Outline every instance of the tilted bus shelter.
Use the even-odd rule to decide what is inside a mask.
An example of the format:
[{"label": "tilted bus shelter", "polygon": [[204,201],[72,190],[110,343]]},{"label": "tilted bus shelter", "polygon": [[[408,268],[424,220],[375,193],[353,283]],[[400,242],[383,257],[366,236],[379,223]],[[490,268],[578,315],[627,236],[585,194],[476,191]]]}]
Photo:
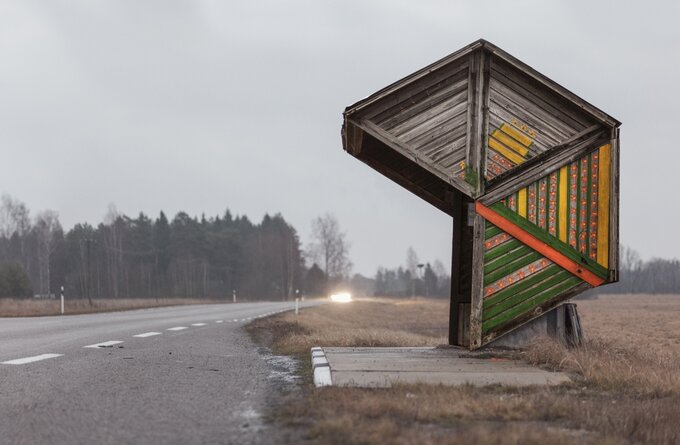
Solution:
[{"label": "tilted bus shelter", "polygon": [[346,108],[342,133],[344,150],[452,217],[453,227],[450,343],[476,349],[536,318],[583,291],[618,280],[619,138],[620,122],[492,44],[481,39]]}]

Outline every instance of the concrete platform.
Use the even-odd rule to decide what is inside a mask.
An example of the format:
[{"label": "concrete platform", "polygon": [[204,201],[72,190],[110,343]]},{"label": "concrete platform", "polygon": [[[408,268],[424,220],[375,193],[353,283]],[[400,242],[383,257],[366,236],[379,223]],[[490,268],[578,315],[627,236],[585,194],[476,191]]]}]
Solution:
[{"label": "concrete platform", "polygon": [[498,384],[510,386],[555,385],[571,381],[569,377],[563,373],[546,371],[523,363],[507,359],[492,358],[480,353],[471,354],[467,349],[457,348],[406,347],[402,348],[328,348],[312,348],[313,364],[317,386],[326,386],[389,387],[395,383],[419,383],[457,385],[469,384],[478,386]]}]

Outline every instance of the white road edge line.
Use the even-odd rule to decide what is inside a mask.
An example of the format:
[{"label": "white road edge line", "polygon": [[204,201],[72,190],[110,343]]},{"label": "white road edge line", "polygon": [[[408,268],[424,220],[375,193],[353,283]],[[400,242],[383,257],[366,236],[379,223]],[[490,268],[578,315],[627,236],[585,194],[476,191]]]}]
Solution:
[{"label": "white road edge line", "polygon": [[138,335],[133,335],[133,337],[144,338],[159,335],[163,334],[160,332],[145,332],[147,333],[136,334]]},{"label": "white road edge line", "polygon": [[205,323],[194,323],[192,324],[190,325],[192,326],[197,326],[195,327],[204,326],[207,324]]},{"label": "white road edge line", "polygon": [[90,345],[84,346],[84,348],[94,348],[107,347],[122,343],[124,342],[115,340],[113,341],[108,341]]},{"label": "white road edge line", "polygon": [[178,331],[188,329],[187,327],[183,326],[179,326],[170,328],[166,329],[169,331]]},{"label": "white road edge line", "polygon": [[63,354],[45,353],[47,354],[43,354],[35,356],[22,358],[1,362],[0,364],[15,365],[20,365],[34,362],[52,358],[63,356]]}]

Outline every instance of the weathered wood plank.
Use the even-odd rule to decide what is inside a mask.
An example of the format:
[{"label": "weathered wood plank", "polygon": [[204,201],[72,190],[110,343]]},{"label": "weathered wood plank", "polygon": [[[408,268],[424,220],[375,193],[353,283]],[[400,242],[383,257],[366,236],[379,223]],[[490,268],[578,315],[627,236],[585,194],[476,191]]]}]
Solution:
[{"label": "weathered wood plank", "polygon": [[610,127],[617,127],[621,124],[616,120],[581,98],[537,71],[494,45],[486,42],[486,46],[493,54],[517,69],[525,73],[534,80],[568,100],[590,114],[596,119]]},{"label": "weathered wood plank", "polygon": [[446,182],[454,185],[460,190],[465,190],[472,193],[473,191],[471,186],[458,178],[444,171],[436,165],[427,162],[423,162],[418,154],[413,152],[408,146],[401,141],[371,122],[364,120],[360,122],[348,121],[359,127],[403,156],[415,162],[420,166]]},{"label": "weathered wood plank", "polygon": [[444,109],[435,110],[430,118],[422,121],[416,126],[408,128],[407,131],[399,133],[391,131],[389,132],[420,151],[421,145],[424,141],[432,140],[445,135],[453,129],[464,129],[465,110],[467,105],[464,103],[460,103],[444,111]]},{"label": "weathered wood plank", "polygon": [[611,184],[610,207],[610,222],[609,259],[610,281],[614,282],[618,282],[619,256],[619,236],[620,230],[619,221],[619,212],[620,204],[619,200],[620,184],[620,150],[619,129],[617,128],[612,130],[611,149],[611,169],[610,177]]},{"label": "weathered wood plank", "polygon": [[[434,79],[434,76],[429,76],[433,73],[441,72],[440,70],[446,66],[459,60],[461,69],[465,69],[467,62],[465,56],[481,46],[480,42],[476,42],[472,44],[410,75],[403,78],[380,90],[366,98],[346,108],[346,112],[355,113],[362,112],[391,94],[403,88],[408,85],[412,85],[416,83],[421,79],[427,76]],[[382,110],[376,107],[377,113]]]},{"label": "weathered wood plank", "polygon": [[431,108],[456,97],[463,91],[467,89],[467,69],[463,69],[458,74],[449,77],[441,81],[441,86],[433,91],[432,89],[423,91],[420,97],[414,96],[405,104],[385,111],[379,115],[370,117],[371,121],[388,130],[421,114]]},{"label": "weathered wood plank", "polygon": [[550,115],[537,108],[520,96],[507,89],[499,89],[497,83],[492,82],[491,87],[491,109],[494,114],[505,117],[504,122],[511,122],[515,120],[523,123],[535,130],[534,141],[537,150],[544,151],[563,140],[569,137],[582,129],[582,127],[575,128],[563,127]]},{"label": "weathered wood plank", "polygon": [[583,128],[597,122],[590,114],[584,113],[581,108],[562,97],[554,93],[553,91],[531,81],[531,78],[524,73],[516,70],[509,65],[498,59],[492,59],[492,76],[512,90],[525,97],[537,107],[543,110],[557,119],[564,125],[570,128]]},{"label": "weathered wood plank", "polygon": [[484,218],[475,211],[473,225],[474,229],[473,242],[472,267],[471,292],[470,336],[470,347],[474,349],[481,347],[482,341],[483,298],[484,264],[484,236],[485,222]]},{"label": "weathered wood plank", "polygon": [[[474,126],[474,135],[470,160],[471,174],[475,174],[474,183],[477,196],[483,193],[484,180],[484,165],[483,161],[485,157],[484,152],[486,147],[484,135],[485,127],[485,75],[486,55],[484,51],[477,52],[478,62],[478,68],[475,74],[475,84],[474,113],[475,117]],[[466,179],[470,182],[470,178]]]}]

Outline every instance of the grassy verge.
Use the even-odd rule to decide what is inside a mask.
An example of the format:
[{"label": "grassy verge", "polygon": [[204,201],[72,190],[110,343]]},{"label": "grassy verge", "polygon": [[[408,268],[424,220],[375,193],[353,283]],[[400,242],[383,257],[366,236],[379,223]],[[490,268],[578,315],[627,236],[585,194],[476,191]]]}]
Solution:
[{"label": "grassy verge", "polygon": [[[574,383],[553,388],[471,387],[450,387],[431,385],[404,385],[389,389],[331,388],[314,389],[311,383],[309,348],[313,346],[393,346],[436,345],[444,343],[448,320],[448,306],[445,302],[423,300],[393,301],[386,300],[379,302],[356,302],[346,305],[331,305],[302,311],[299,316],[289,313],[256,321],[247,328],[256,340],[271,347],[275,353],[299,356],[305,382],[300,392],[290,394],[272,415],[272,422],[302,429],[308,443],[359,443],[363,444],[404,443],[460,444],[481,443],[504,444],[558,444],[567,443],[620,444],[643,443],[680,444],[680,371],[680,356],[675,351],[646,348],[642,342],[632,344],[615,336],[601,336],[594,327],[585,348],[571,351],[552,343],[540,343],[516,356],[532,363],[570,372],[577,378]],[[581,309],[587,334],[601,319],[598,309],[609,313],[618,304],[626,304],[626,300],[614,301]],[[635,325],[629,328],[644,333],[645,326]],[[639,307],[643,314],[650,309]]]},{"label": "grassy verge", "polygon": [[[224,301],[201,299],[177,298],[150,298],[128,299],[123,298],[119,299],[93,299],[91,306],[87,299],[65,300],[65,314],[76,314],[117,311],[135,309],[192,304],[224,303]],[[56,315],[60,313],[60,303],[58,299],[52,300],[18,299],[2,298],[0,302],[0,317],[15,317],[38,316]]]}]

